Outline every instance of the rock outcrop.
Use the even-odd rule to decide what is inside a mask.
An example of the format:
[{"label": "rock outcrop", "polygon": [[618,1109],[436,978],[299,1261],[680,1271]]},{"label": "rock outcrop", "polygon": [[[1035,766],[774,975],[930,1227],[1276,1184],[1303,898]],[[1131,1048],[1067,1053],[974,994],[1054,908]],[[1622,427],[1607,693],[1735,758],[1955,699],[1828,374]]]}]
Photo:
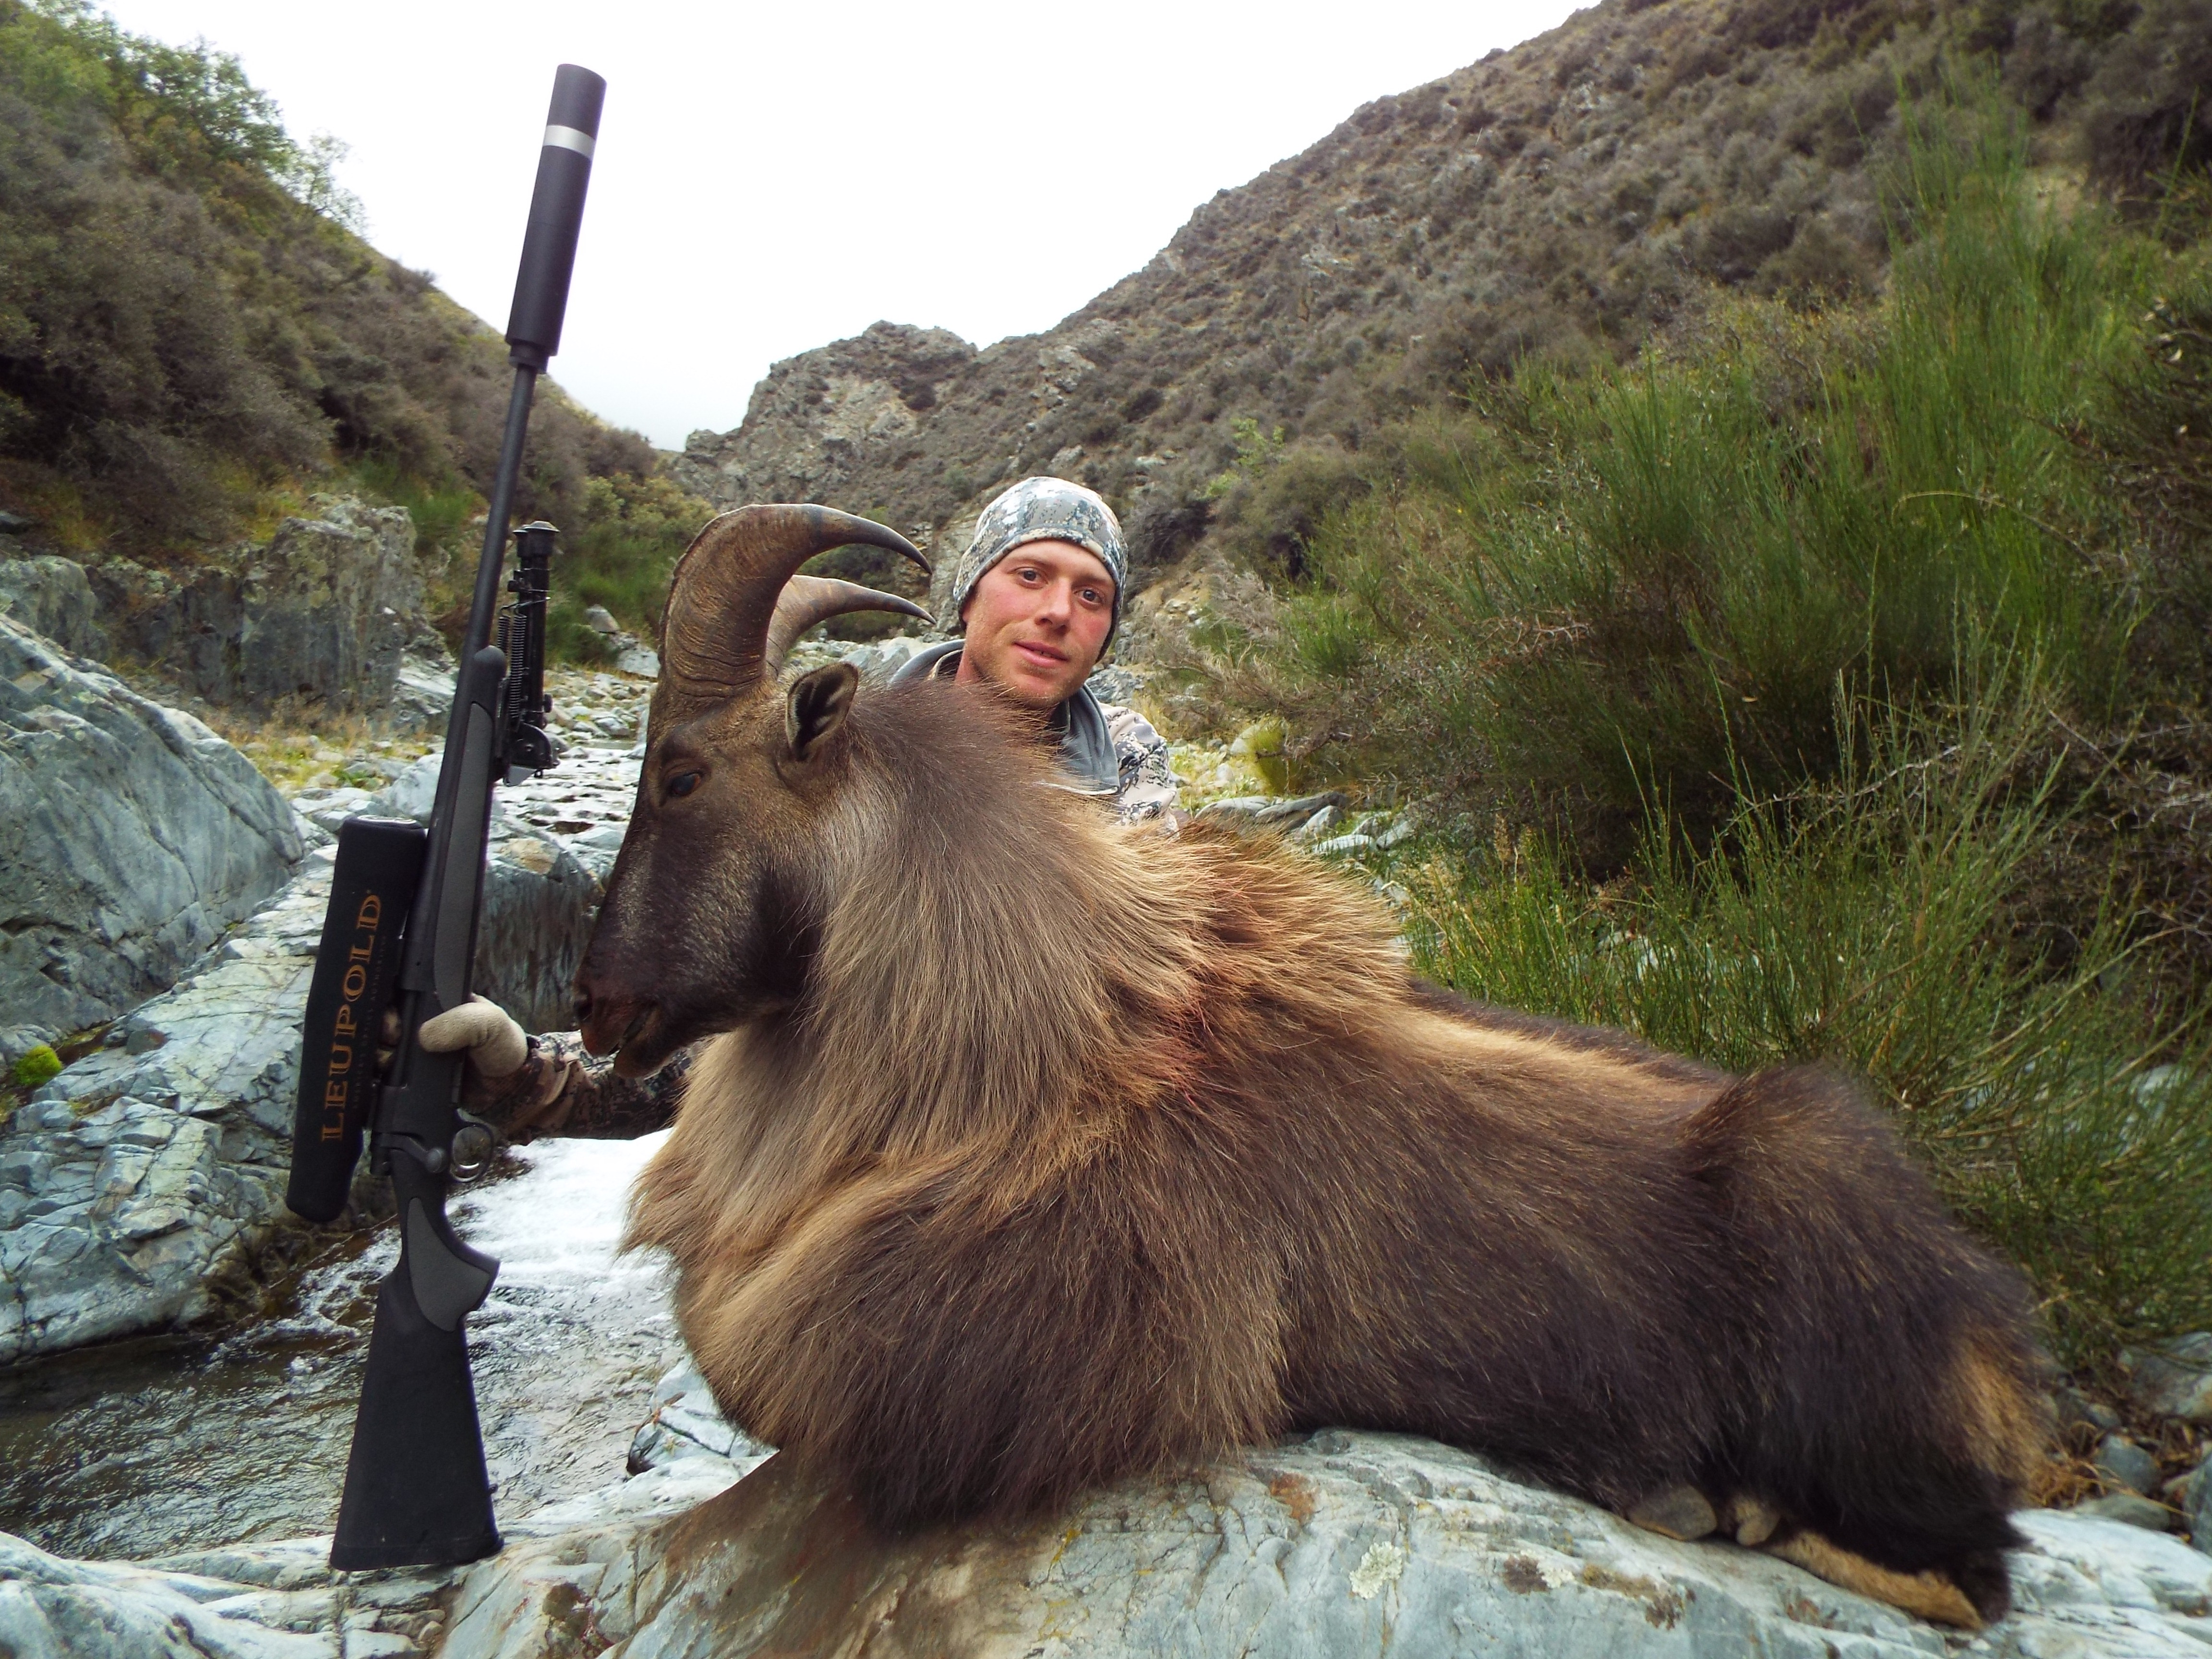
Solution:
[{"label": "rock outcrop", "polygon": [[82,565],[56,555],[0,560],[0,611],[71,654],[104,660],[109,649],[106,635],[96,621],[98,602]]},{"label": "rock outcrop", "polygon": [[0,882],[0,1055],[106,1021],[167,987],[228,927],[283,884],[306,849],[291,809],[246,757],[191,715],[160,706],[7,617],[0,617],[0,813],[10,847]]},{"label": "rock outcrop", "polygon": [[325,848],[287,890],[169,992],[137,1007],[109,1032],[109,1043],[64,1070],[0,1127],[0,1362],[195,1320],[212,1309],[215,1279],[251,1235],[282,1215],[303,1006],[332,866]]},{"label": "rock outcrop", "polygon": [[787,1654],[1188,1656],[1577,1655],[1678,1659],[1735,1652],[1794,1659],[2200,1659],[2212,1637],[2212,1559],[2172,1539],[2093,1518],[2038,1510],[2019,1517],[2029,1545],[2012,1557],[2016,1613],[1966,1643],[1751,1550],[1662,1539],[1575,1500],[1514,1482],[1470,1455],[1411,1437],[1328,1431],[1297,1443],[1245,1452],[1180,1478],[1127,1482],[1030,1524],[938,1530],[889,1540],[868,1534],[849,1500],[823,1492],[787,1459],[726,1461],[697,1450],[616,1486],[513,1524],[501,1555],[453,1574],[361,1575],[342,1587],[321,1567],[322,1539],[212,1550],[137,1565],[70,1563],[0,1538],[0,1648],[58,1659],[138,1659],[180,1652],[164,1626],[187,1631],[197,1651],[231,1656],[335,1653],[417,1654],[447,1659],[519,1659],[602,1651],[627,1659]]},{"label": "rock outcrop", "polygon": [[[196,1321],[216,1307],[222,1284],[264,1231],[282,1223],[303,1009],[333,866],[329,830],[276,800],[289,833],[320,841],[289,884],[167,992],[135,1007],[108,1031],[106,1045],[64,1068],[0,1127],[0,1362]],[[569,988],[599,899],[594,865],[611,864],[637,762],[617,750],[587,769],[604,777],[589,817],[563,817],[530,805],[548,827],[504,811],[495,817],[480,939],[478,986],[534,1030],[569,1027]],[[434,777],[434,756],[373,806],[404,811]],[[318,818],[373,807],[367,795],[354,802],[319,802]],[[572,774],[555,793],[576,793],[584,781]],[[573,852],[559,823],[586,844]]]},{"label": "rock outcrop", "polygon": [[405,508],[370,507],[352,497],[314,497],[319,517],[285,519],[268,543],[227,550],[201,564],[172,572],[114,559],[91,573],[106,626],[118,648],[210,702],[260,710],[289,697],[343,711],[376,714],[390,709],[399,685],[404,651],[425,626],[422,616],[423,573],[416,559],[413,524]]}]

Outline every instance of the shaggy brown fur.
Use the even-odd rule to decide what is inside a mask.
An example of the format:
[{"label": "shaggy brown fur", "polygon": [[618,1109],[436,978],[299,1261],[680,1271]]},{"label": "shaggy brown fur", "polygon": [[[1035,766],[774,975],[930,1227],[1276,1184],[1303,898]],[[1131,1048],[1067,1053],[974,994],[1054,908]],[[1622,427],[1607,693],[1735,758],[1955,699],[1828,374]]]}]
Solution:
[{"label": "shaggy brown fur", "polygon": [[629,1239],[673,1256],[683,1334],[732,1420],[845,1478],[886,1528],[1056,1504],[1083,1487],[1325,1424],[1407,1430],[1472,1448],[1617,1510],[1686,1484],[1788,1559],[1929,1615],[1967,1623],[2005,1610],[2007,1515],[2039,1449],[2036,1368],[2021,1285],[1953,1226],[1885,1127],[1837,1077],[1805,1068],[1735,1079],[1620,1038],[1480,1007],[1411,981],[1389,918],[1368,892],[1307,859],[1206,830],[1115,827],[1090,802],[1048,787],[1036,746],[986,702],[945,684],[858,695],[836,669],[656,734],[631,830],[580,984],[594,1044],[634,1071],[710,1030],[672,1137],[640,1179]]}]

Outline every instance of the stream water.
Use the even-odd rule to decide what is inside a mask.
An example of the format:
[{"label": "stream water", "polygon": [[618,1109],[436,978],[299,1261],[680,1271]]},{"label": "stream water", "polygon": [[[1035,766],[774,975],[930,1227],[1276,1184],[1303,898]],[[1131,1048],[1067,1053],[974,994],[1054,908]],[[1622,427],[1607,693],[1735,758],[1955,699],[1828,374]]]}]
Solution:
[{"label": "stream water", "polygon": [[[279,1316],[222,1336],[156,1339],[83,1351],[0,1372],[0,1526],[58,1554],[139,1559],[182,1548],[328,1532],[334,1522],[378,1280],[397,1256],[397,1237],[388,1226],[337,1247],[301,1274],[292,1303]],[[632,1432],[648,1413],[653,1383],[679,1352],[659,1261],[615,1254],[629,1183],[664,1136],[629,1142],[548,1141],[518,1149],[519,1174],[466,1193],[453,1209],[461,1234],[503,1263],[489,1301],[470,1320],[470,1347],[498,1512],[515,1516],[620,1479]]]}]

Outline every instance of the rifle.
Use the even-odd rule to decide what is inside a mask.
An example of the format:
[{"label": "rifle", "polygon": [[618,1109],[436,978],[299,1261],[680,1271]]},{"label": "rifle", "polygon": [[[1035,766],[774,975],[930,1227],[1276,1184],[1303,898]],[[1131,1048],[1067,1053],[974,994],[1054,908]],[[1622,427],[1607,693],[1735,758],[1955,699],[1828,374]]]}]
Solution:
[{"label": "rifle", "polygon": [[[341,826],[332,887],[307,1001],[287,1205],[309,1221],[328,1222],[345,1207],[367,1129],[374,1170],[392,1181],[403,1249],[394,1270],[381,1281],[330,1565],[338,1570],[463,1564],[500,1548],[463,1325],[489,1291],[499,1264],[456,1236],[445,1212],[450,1182],[482,1172],[495,1145],[490,1128],[459,1110],[466,1056],[424,1052],[416,1037],[426,1020],[469,1000],[494,784],[516,781],[553,763],[543,684],[544,609],[555,527],[535,522],[517,531],[518,565],[494,640],[494,611],[536,380],[558,345],[605,89],[603,78],[574,64],[557,69],[508,327],[513,386],[430,824],[353,817]],[[399,1036],[388,1071],[379,1079],[375,1048],[396,982]]]}]

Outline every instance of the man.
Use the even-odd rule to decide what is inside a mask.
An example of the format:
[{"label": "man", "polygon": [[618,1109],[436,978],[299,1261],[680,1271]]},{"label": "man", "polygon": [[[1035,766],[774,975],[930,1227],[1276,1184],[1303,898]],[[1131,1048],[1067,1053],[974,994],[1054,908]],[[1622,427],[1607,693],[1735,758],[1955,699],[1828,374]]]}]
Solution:
[{"label": "man", "polygon": [[1117,520],[1101,496],[1080,485],[1056,478],[1031,477],[1005,491],[986,507],[957,569],[951,597],[960,637],[923,652],[893,677],[896,684],[951,674],[957,683],[986,685],[1036,712],[1057,744],[1068,788],[1113,799],[1123,821],[1171,815],[1177,787],[1164,742],[1140,714],[1097,699],[1085,686],[1118,625],[1126,577],[1126,556]]},{"label": "man", "polygon": [[[987,506],[956,571],[951,598],[959,637],[925,650],[895,674],[894,684],[949,676],[957,684],[985,686],[1035,714],[1042,738],[1055,744],[1065,788],[1111,801],[1123,822],[1172,817],[1177,787],[1164,740],[1139,713],[1098,699],[1085,685],[1118,627],[1127,567],[1119,525],[1109,505],[1095,492],[1066,480],[1033,477],[1013,485]],[[420,1037],[426,1049],[470,1051],[470,1105],[515,1139],[545,1134],[620,1136],[647,1133],[668,1121],[689,1055],[679,1055],[649,1079],[619,1080],[607,1061],[592,1060],[574,1032],[530,1038],[496,1006],[481,999],[425,1023]]]}]

